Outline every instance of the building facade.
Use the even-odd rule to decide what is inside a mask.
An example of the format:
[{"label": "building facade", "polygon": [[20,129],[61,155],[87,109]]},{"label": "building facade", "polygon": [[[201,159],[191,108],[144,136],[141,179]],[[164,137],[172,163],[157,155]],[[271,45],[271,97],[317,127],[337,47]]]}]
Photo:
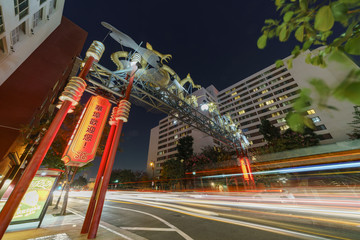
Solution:
[{"label": "building facade", "polygon": [[[194,139],[194,146],[193,144],[194,153],[199,153],[204,146],[219,146],[220,142],[207,134],[200,131],[182,122],[171,116],[169,116],[159,121],[159,125],[151,129],[147,165],[147,174],[152,177],[153,171],[150,163],[153,162],[154,172],[154,176],[158,177],[161,173],[163,163],[170,159],[175,158],[177,153],[176,147],[180,138],[187,136],[192,136]],[[206,88],[202,88],[194,92],[193,95],[197,96],[199,108],[204,103],[213,102],[217,101],[216,97],[218,90],[212,85]]]},{"label": "building facade", "polygon": [[62,16],[64,0],[0,0],[0,120],[0,168],[1,182],[15,173],[26,157],[28,151],[26,138],[30,136],[21,133],[24,128],[31,129],[37,126],[42,118],[54,111],[58,96],[70,76],[76,74],[78,67],[77,60],[83,47],[87,34],[84,30]]},{"label": "building facade", "polygon": [[[358,66],[348,58],[346,63],[342,63],[329,61],[327,68],[321,68],[305,63],[305,56],[311,52],[310,51],[293,60],[293,68],[288,68],[286,64],[282,67],[278,68],[274,64],[220,91],[213,91],[211,100],[204,99],[200,99],[199,104],[216,100],[221,115],[229,113],[232,119],[242,130],[250,142],[250,148],[263,147],[266,143],[263,136],[259,131],[260,124],[262,119],[267,119],[275,126],[284,131],[290,127],[286,123],[285,118],[288,112],[292,110],[292,104],[299,95],[301,88],[311,88],[309,81],[314,78],[323,79],[331,86],[344,79],[350,71]],[[320,138],[320,144],[327,144],[339,141],[344,141],[349,139],[348,135],[352,130],[349,124],[352,120],[353,105],[348,102],[340,102],[331,98],[328,103],[339,110],[330,112],[328,109],[319,109],[316,104],[310,105],[307,111],[307,116],[312,120],[316,127],[315,132]],[[170,117],[168,117],[160,121],[159,125],[151,130],[148,159],[148,165],[147,169],[149,174],[152,172],[149,164],[152,160],[155,164],[155,177],[161,173],[161,167],[164,161],[173,157],[176,155],[176,143],[178,142],[173,140],[174,135],[180,137],[185,136],[183,131],[180,135],[172,130],[176,128],[173,123],[175,120]],[[195,134],[193,129],[191,133],[194,139],[194,147],[198,152],[202,149],[196,146],[214,145],[215,139],[204,142],[205,134],[201,132]],[[316,91],[312,90],[312,98],[317,99]]]},{"label": "building facade", "polygon": [[[259,127],[262,119],[267,119],[275,126],[284,131],[289,128],[285,120],[287,113],[292,110],[292,104],[299,95],[300,89],[307,88],[312,89],[312,95],[313,99],[317,99],[316,92],[308,82],[312,79],[322,79],[332,86],[344,79],[350,71],[358,66],[347,58],[348,62],[343,64],[337,62],[329,61],[327,69],[314,66],[305,62],[305,56],[311,52],[309,50],[307,53],[294,59],[292,68],[288,68],[286,64],[282,67],[278,68],[274,64],[234,84],[219,92],[218,98],[218,102],[221,114],[229,113],[235,123],[238,123],[250,142],[252,148],[256,147],[260,147],[266,144],[262,135],[259,131]],[[307,112],[307,117],[311,119],[316,127],[315,132],[320,138],[320,144],[326,144],[348,140],[347,133],[351,133],[351,127],[348,123],[352,121],[352,117],[353,105],[348,102],[341,102],[334,99],[330,99],[328,104],[338,109],[338,111],[331,111],[319,108],[316,104],[309,106]],[[285,64],[287,59],[284,59]]]}]

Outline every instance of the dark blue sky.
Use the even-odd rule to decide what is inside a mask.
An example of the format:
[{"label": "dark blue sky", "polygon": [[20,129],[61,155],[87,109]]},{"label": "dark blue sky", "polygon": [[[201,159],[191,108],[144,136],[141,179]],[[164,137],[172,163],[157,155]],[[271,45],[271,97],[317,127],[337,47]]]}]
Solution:
[{"label": "dark blue sky", "polygon": [[[85,52],[93,40],[102,41],[107,33],[107,29],[101,26],[100,22],[105,21],[111,24],[134,39],[137,43],[148,42],[159,52],[172,54],[173,58],[168,64],[183,79],[189,72],[195,83],[206,87],[211,84],[221,90],[254,73],[272,64],[278,59],[283,58],[289,55],[294,46],[294,40],[287,43],[280,43],[275,40],[270,41],[264,50],[257,49],[256,43],[265,19],[278,17],[272,0],[238,1],[213,1],[197,0],[165,1],[155,0],[151,1],[109,0],[101,1],[89,0],[85,1],[67,0],[65,4],[64,15],[89,33],[81,57],[85,56]],[[150,130],[157,125],[159,120],[166,115],[151,113],[142,108],[136,106],[131,108],[129,122],[124,125],[123,131],[124,135],[123,140],[120,144],[123,151],[117,155],[114,168],[123,168],[137,170],[145,170],[146,166]],[[100,63],[106,67],[115,70],[115,66],[110,59],[111,53],[121,50],[121,46],[109,36],[104,42],[106,49]]]}]

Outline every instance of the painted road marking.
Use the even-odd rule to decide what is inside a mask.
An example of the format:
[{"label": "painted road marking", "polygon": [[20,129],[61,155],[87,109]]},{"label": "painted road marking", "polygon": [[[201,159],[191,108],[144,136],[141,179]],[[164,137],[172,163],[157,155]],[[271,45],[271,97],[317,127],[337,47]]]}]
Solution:
[{"label": "painted road marking", "polygon": [[124,210],[129,211],[131,211],[139,213],[150,216],[162,222],[166,225],[173,229],[180,235],[185,239],[188,240],[193,240],[192,238],[182,231],[175,226],[171,224],[165,220],[155,215],[145,212],[137,210],[125,208],[112,206],[106,204],[106,208],[107,207]]},{"label": "painted road marking", "polygon": [[129,230],[136,230],[151,231],[176,231],[176,229],[170,228],[154,228],[138,227],[121,227],[122,229]]},{"label": "painted road marking", "polygon": [[[105,225],[100,224],[98,225],[108,231],[113,233],[124,238],[125,239],[129,240],[133,240],[133,239],[127,236],[113,230],[109,228],[104,226]],[[76,215],[82,218],[86,218],[85,217],[81,215],[81,214],[74,210],[69,208],[66,209],[70,212],[71,212]]]}]

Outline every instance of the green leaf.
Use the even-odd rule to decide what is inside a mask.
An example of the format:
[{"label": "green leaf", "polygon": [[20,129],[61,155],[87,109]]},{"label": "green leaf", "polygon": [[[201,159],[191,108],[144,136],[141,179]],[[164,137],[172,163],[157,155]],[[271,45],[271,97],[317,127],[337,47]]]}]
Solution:
[{"label": "green leaf", "polygon": [[266,19],[265,22],[265,24],[274,25],[275,24],[275,20],[271,19]]},{"label": "green leaf", "polygon": [[300,48],[297,44],[291,53],[291,54],[295,56],[292,56],[295,58],[296,57],[301,53]]},{"label": "green leaf", "polygon": [[286,119],[287,123],[292,130],[296,132],[301,132],[301,134],[304,130],[304,116],[302,114],[298,113],[295,113],[291,112],[287,114]]},{"label": "green leaf", "polygon": [[303,42],[304,36],[304,25],[300,26],[295,32],[295,37],[299,42]]},{"label": "green leaf", "polygon": [[283,60],[276,60],[275,65],[276,63],[276,68],[280,68],[280,67],[284,66],[284,64]]},{"label": "green leaf", "polygon": [[267,40],[267,36],[265,35],[263,35],[258,39],[257,44],[258,48],[260,49],[264,49],[266,45]]},{"label": "green leaf", "polygon": [[308,7],[308,1],[306,0],[300,0],[299,3],[301,10],[306,11],[307,11]]},{"label": "green leaf", "polygon": [[329,36],[334,32],[331,31],[325,31],[327,32],[323,32],[321,35],[321,41],[326,41]]},{"label": "green leaf", "polygon": [[294,12],[292,11],[288,11],[290,12],[286,12],[283,18],[284,22],[289,22],[294,14]]},{"label": "green leaf", "polygon": [[288,38],[289,36],[289,32],[286,25],[283,25],[280,31],[279,35],[279,39],[281,42],[285,42]]},{"label": "green leaf", "polygon": [[312,101],[312,100],[310,97],[310,89],[304,88],[306,89],[302,89],[299,96],[293,104],[293,109],[297,112],[305,112],[307,108]]},{"label": "green leaf", "polygon": [[288,69],[291,69],[293,65],[293,59],[292,58],[287,60],[287,64],[288,66],[287,65]]},{"label": "green leaf", "polygon": [[335,2],[331,4],[331,8],[335,21],[337,21],[342,22],[347,20],[348,18],[348,13],[347,15],[348,10],[347,6],[343,3],[341,2]]},{"label": "green leaf", "polygon": [[360,105],[360,95],[359,97],[360,89],[360,82],[354,82],[350,84],[349,84],[345,91],[345,95],[347,99],[351,101],[352,103],[356,105]]},{"label": "green leaf", "polygon": [[308,54],[307,55],[305,61],[307,64],[311,64],[311,62],[312,54],[310,53]]},{"label": "green leaf", "polygon": [[331,88],[330,90],[329,86],[323,81],[325,80],[315,78],[313,80],[312,78],[309,82],[315,89],[321,97],[326,97],[330,95]]},{"label": "green leaf", "polygon": [[315,21],[314,25],[315,29],[322,31],[327,31],[329,30],[333,27],[334,23],[334,17],[331,10],[330,6],[326,5],[326,6],[321,7],[318,11],[315,17]]},{"label": "green leaf", "polygon": [[310,40],[310,39],[306,41],[303,45],[302,50],[305,51],[310,48],[313,42],[313,40]]},{"label": "green leaf", "polygon": [[306,117],[305,118],[304,116],[303,121],[306,127],[307,126],[309,128],[314,130],[316,127],[312,120],[310,118]]},{"label": "green leaf", "polygon": [[274,37],[275,35],[275,29],[273,29],[269,31],[268,34],[268,38],[270,39]]},{"label": "green leaf", "polygon": [[352,55],[360,55],[360,35],[359,33],[356,37],[352,38],[349,39],[346,43],[344,49],[346,52]]}]

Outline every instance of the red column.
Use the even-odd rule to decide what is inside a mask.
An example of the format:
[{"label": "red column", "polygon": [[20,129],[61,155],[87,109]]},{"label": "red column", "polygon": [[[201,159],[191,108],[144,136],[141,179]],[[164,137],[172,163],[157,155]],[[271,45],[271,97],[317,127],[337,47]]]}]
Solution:
[{"label": "red column", "polygon": [[92,219],[95,205],[96,201],[96,197],[98,192],[99,184],[103,177],[105,167],[107,163],[107,161],[109,154],[111,145],[113,141],[113,137],[116,129],[116,125],[112,125],[109,133],[104,151],[99,168],[94,187],[90,200],[87,211],[81,231],[82,234],[87,233],[88,233],[90,224]]},{"label": "red column", "polygon": [[[116,130],[110,152],[108,161],[107,162],[104,174],[102,183],[100,187],[99,194],[97,201],[92,221],[89,230],[88,239],[92,239],[96,238],[96,236],[101,217],[101,215],[105,199],[105,196],[109,182],[118,146],[121,134],[124,121],[119,119],[117,125]],[[137,68],[135,66],[134,69],[131,73],[124,100],[128,100],[130,96],[131,89],[133,84],[134,74]]]},{"label": "red column", "polygon": [[[65,100],[60,108],[46,133],[41,141],[18,183],[7,201],[4,206],[0,214],[0,239],[2,238],[16,211],[31,182],[40,166],[58,131],[61,125],[72,105],[72,102],[68,100]],[[88,73],[95,59],[93,57],[89,57],[84,67],[78,77],[84,78]]]},{"label": "red column", "polygon": [[45,156],[59,129],[64,119],[72,104],[70,101],[64,101],[62,106],[56,115],[52,123],[49,128],[38,147],[34,155],[25,170],[23,174],[15,188],[7,201],[4,206],[0,214],[0,238],[2,238],[16,211],[24,195],[41,164],[43,159]]}]

